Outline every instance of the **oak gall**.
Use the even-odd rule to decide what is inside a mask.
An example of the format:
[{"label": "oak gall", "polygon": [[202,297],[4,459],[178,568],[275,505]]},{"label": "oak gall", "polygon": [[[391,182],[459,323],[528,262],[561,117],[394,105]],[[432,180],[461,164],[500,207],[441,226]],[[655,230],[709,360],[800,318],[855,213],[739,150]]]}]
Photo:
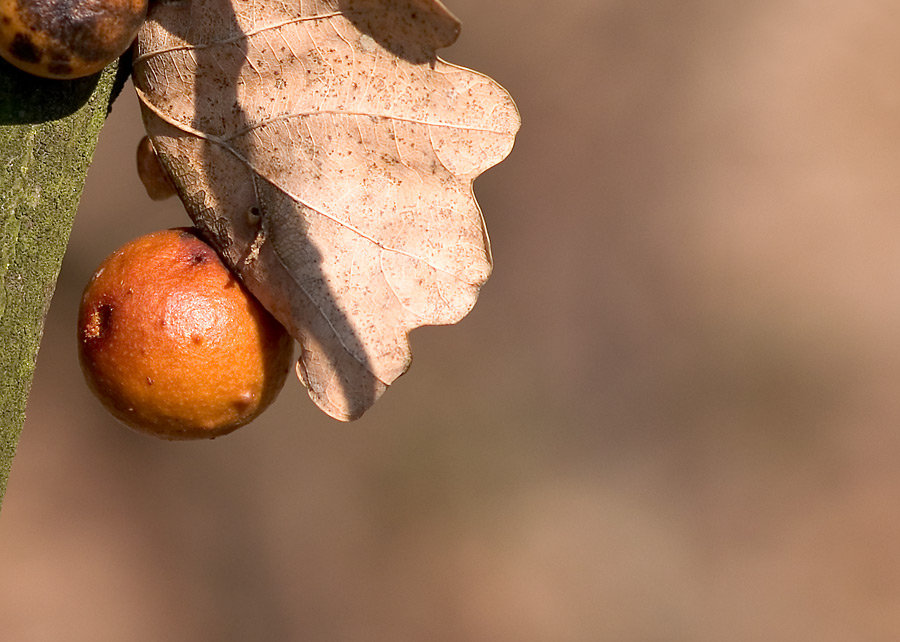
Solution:
[{"label": "oak gall", "polygon": [[125,52],[133,41],[147,14],[148,0],[0,0],[0,55],[15,66],[34,75],[56,79],[78,78],[98,72]]},{"label": "oak gall", "polygon": [[135,430],[167,439],[213,438],[230,432],[254,419],[274,400],[283,385],[293,359],[293,339],[225,267],[213,249],[202,240],[194,229],[182,228],[154,233],[131,241],[108,257],[95,272],[84,292],[78,316],[78,355],[88,386],[115,417]]}]

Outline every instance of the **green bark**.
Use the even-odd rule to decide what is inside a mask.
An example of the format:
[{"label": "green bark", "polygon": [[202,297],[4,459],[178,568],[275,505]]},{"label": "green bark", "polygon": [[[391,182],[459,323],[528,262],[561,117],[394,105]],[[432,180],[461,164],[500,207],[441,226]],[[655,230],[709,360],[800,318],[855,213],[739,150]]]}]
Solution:
[{"label": "green bark", "polygon": [[88,167],[94,152],[97,139],[112,100],[125,78],[125,64],[119,74],[115,64],[93,77],[68,81],[46,80],[27,75],[0,60],[0,503],[3,498],[22,426],[45,316],[53,293]]}]

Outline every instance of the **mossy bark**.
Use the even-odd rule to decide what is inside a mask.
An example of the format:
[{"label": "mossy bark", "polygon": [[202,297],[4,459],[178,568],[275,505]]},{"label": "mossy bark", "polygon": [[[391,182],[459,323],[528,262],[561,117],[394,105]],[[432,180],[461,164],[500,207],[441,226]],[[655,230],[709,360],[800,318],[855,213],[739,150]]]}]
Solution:
[{"label": "mossy bark", "polygon": [[99,133],[114,97],[124,80],[126,64],[114,65],[92,77],[69,81],[46,80],[27,75],[0,60],[0,503],[3,498],[22,426],[45,316],[53,293],[88,167],[93,155]]}]

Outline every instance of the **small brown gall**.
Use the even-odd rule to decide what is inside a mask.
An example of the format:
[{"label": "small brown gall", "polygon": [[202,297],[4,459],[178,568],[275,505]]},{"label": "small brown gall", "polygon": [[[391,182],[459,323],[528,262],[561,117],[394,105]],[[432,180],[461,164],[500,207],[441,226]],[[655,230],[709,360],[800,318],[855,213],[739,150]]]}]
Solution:
[{"label": "small brown gall", "polygon": [[0,55],[14,65],[26,72],[47,78],[66,79],[87,76],[99,71],[117,58],[129,48],[146,16],[148,0],[0,0]]}]

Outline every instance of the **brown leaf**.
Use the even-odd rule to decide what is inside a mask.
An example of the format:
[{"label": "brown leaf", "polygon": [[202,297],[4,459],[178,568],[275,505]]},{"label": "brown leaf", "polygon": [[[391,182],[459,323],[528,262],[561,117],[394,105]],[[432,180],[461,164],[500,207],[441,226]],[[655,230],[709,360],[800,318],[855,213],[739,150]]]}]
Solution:
[{"label": "brown leaf", "polygon": [[303,349],[296,369],[314,401],[328,414],[343,421],[359,417],[410,364],[409,331],[418,326],[455,323],[468,313],[492,268],[487,236],[472,190],[473,179],[509,154],[520,119],[510,96],[490,78],[437,59],[435,50],[453,43],[460,29],[457,21],[437,0],[159,0],[138,37],[133,77],[148,131],[192,218],[263,304],[289,328]]}]

